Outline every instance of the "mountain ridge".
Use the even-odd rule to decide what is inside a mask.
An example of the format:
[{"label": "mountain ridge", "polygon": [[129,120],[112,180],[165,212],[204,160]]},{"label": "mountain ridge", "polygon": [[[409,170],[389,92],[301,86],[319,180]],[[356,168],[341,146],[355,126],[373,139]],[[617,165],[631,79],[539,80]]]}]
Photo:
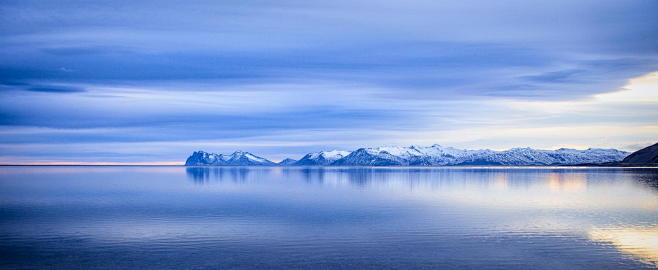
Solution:
[{"label": "mountain ridge", "polygon": [[655,166],[658,165],[658,142],[652,145],[644,148],[632,153],[623,159],[619,164],[628,165],[651,165]]},{"label": "mountain ridge", "polygon": [[202,165],[209,166],[245,166],[272,165],[276,165],[276,163],[248,152],[236,151],[229,155],[209,153],[200,150],[195,152],[185,161],[185,166],[198,166]]},{"label": "mountain ridge", "polygon": [[502,151],[497,151],[488,149],[474,150],[456,149],[435,144],[430,146],[409,146],[405,147],[387,146],[368,148],[360,148],[353,151],[323,151],[305,154],[300,160],[288,159],[276,163],[248,152],[236,151],[232,154],[228,155],[209,153],[202,151],[195,151],[186,161],[185,166],[470,166],[482,165],[495,166],[539,166],[593,164],[607,164],[618,163],[628,156],[628,152],[612,149],[591,148],[584,150],[562,148],[555,150],[544,150],[529,148],[514,148]]}]

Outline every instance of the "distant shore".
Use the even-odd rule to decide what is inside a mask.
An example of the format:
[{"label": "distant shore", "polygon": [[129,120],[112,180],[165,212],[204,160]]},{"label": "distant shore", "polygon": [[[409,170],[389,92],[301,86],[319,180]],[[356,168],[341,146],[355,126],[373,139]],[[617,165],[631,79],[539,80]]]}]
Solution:
[{"label": "distant shore", "polygon": [[438,166],[320,166],[316,165],[302,166],[259,165],[181,165],[139,164],[0,164],[0,167],[148,167],[175,167],[198,168],[539,168],[615,168],[658,168],[658,164],[619,164],[615,165],[607,164],[591,164],[569,165],[460,165]]}]

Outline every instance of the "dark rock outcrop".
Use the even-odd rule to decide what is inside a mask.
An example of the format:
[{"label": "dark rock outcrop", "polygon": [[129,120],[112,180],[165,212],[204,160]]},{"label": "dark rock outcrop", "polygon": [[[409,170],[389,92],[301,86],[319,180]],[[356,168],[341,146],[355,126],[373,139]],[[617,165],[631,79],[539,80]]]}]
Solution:
[{"label": "dark rock outcrop", "polygon": [[658,165],[658,143],[652,145],[632,153],[621,161],[620,163],[624,165]]}]

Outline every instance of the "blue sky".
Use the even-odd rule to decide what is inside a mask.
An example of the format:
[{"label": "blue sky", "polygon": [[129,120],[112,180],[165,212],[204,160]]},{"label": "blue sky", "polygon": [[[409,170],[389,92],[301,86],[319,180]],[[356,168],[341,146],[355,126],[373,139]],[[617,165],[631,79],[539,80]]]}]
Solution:
[{"label": "blue sky", "polygon": [[16,1],[0,0],[0,163],[95,162],[180,162],[193,150],[202,149],[215,152],[250,151],[275,160],[289,156],[297,159],[306,152],[382,145],[439,144],[470,149],[528,147],[547,149],[601,147],[634,150],[658,140],[658,28],[657,1],[290,1]]}]

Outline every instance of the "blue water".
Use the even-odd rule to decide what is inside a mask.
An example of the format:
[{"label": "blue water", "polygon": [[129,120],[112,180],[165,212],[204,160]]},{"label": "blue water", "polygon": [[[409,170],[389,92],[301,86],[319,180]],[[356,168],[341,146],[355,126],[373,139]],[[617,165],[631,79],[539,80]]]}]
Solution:
[{"label": "blue water", "polygon": [[652,269],[658,267],[658,169],[554,168],[201,168],[169,167],[63,167],[0,167],[0,268],[7,269],[435,269]]}]

